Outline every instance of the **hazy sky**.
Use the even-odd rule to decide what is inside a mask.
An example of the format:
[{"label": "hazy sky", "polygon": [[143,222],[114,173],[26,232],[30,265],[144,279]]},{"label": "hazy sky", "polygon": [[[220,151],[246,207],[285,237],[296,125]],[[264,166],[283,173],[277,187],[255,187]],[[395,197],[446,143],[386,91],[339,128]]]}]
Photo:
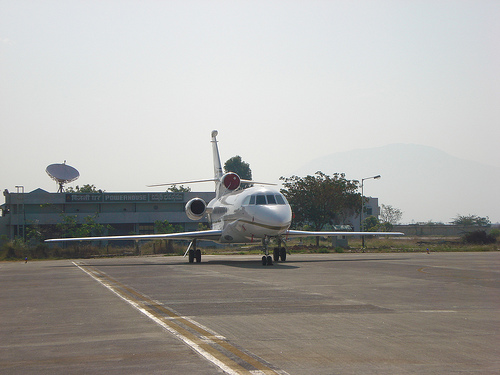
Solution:
[{"label": "hazy sky", "polygon": [[[80,170],[81,178],[72,185],[89,183],[107,191],[147,191],[146,184],[212,177],[210,132],[218,128],[222,160],[238,154],[250,164],[255,179],[276,182],[280,176],[289,176],[304,162],[335,152],[400,143],[414,143],[432,146],[459,157],[500,167],[500,1],[460,1],[351,1],[47,1],[0,0],[0,105],[1,143],[0,188],[15,191],[15,185],[56,191],[56,184],[44,173],[47,165],[64,161]],[[194,189],[212,190],[212,184]]]}]

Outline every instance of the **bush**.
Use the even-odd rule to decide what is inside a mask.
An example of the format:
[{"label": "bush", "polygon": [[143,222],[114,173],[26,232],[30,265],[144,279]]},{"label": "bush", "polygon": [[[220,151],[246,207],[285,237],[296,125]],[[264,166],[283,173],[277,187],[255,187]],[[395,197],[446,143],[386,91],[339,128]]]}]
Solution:
[{"label": "bush", "polygon": [[473,244],[491,244],[496,242],[496,238],[492,235],[488,235],[485,230],[479,230],[467,233],[463,236],[463,239],[464,243]]},{"label": "bush", "polygon": [[489,235],[495,237],[493,238],[497,238],[500,237],[500,229],[496,228],[495,228],[490,231]]}]

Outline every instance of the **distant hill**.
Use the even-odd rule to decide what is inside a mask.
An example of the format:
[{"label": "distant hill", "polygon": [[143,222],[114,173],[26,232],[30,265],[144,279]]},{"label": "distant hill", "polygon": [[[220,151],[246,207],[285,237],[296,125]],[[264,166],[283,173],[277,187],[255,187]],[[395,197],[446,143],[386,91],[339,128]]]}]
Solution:
[{"label": "distant hill", "polygon": [[436,148],[413,144],[392,144],[387,146],[336,153],[310,161],[293,173],[302,176],[320,171],[330,175],[337,172],[346,174],[346,178],[358,180],[380,174],[382,179],[365,181],[364,189],[365,195],[379,197],[379,203],[391,205],[404,211],[402,222],[406,223],[426,221],[439,221],[447,223],[459,214],[463,215],[472,214],[482,216],[488,216],[493,223],[500,222],[500,168],[454,157]]}]

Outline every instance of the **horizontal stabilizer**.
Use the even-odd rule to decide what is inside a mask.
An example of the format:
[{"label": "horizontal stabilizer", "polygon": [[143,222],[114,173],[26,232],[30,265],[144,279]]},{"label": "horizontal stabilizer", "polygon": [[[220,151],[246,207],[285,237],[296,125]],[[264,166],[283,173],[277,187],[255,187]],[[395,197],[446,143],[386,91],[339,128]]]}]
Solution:
[{"label": "horizontal stabilizer", "polygon": [[[156,187],[167,186],[178,185],[195,183],[214,182],[219,182],[219,180],[215,179],[203,179],[201,180],[184,181],[180,182],[168,183],[159,184],[147,185],[147,187]],[[278,184],[270,183],[260,182],[249,180],[243,180],[242,178],[241,182],[244,183],[250,184],[265,185],[275,186]]]},{"label": "horizontal stabilizer", "polygon": [[216,182],[219,180],[213,179],[204,179],[202,180],[198,180],[186,181],[170,183],[155,184],[151,185],[147,185],[147,187],[153,187],[168,186],[175,185],[188,184],[195,183],[212,182]]}]

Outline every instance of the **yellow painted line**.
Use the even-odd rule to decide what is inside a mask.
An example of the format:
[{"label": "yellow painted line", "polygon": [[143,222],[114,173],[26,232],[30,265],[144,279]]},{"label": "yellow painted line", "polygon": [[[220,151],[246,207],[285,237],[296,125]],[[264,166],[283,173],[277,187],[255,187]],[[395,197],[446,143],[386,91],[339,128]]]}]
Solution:
[{"label": "yellow painted line", "polygon": [[[73,264],[120,297],[185,343],[205,358],[216,365],[228,374],[263,374],[267,375],[278,374],[284,375],[288,374],[282,370],[274,370],[256,357],[248,354],[232,345],[217,334],[209,331],[196,322],[181,316],[170,309],[154,301],[92,266],[74,263]],[[212,344],[217,345],[229,353],[240,362],[246,363],[256,370],[251,370],[242,366]],[[180,323],[198,334],[194,334],[180,325]]]}]

